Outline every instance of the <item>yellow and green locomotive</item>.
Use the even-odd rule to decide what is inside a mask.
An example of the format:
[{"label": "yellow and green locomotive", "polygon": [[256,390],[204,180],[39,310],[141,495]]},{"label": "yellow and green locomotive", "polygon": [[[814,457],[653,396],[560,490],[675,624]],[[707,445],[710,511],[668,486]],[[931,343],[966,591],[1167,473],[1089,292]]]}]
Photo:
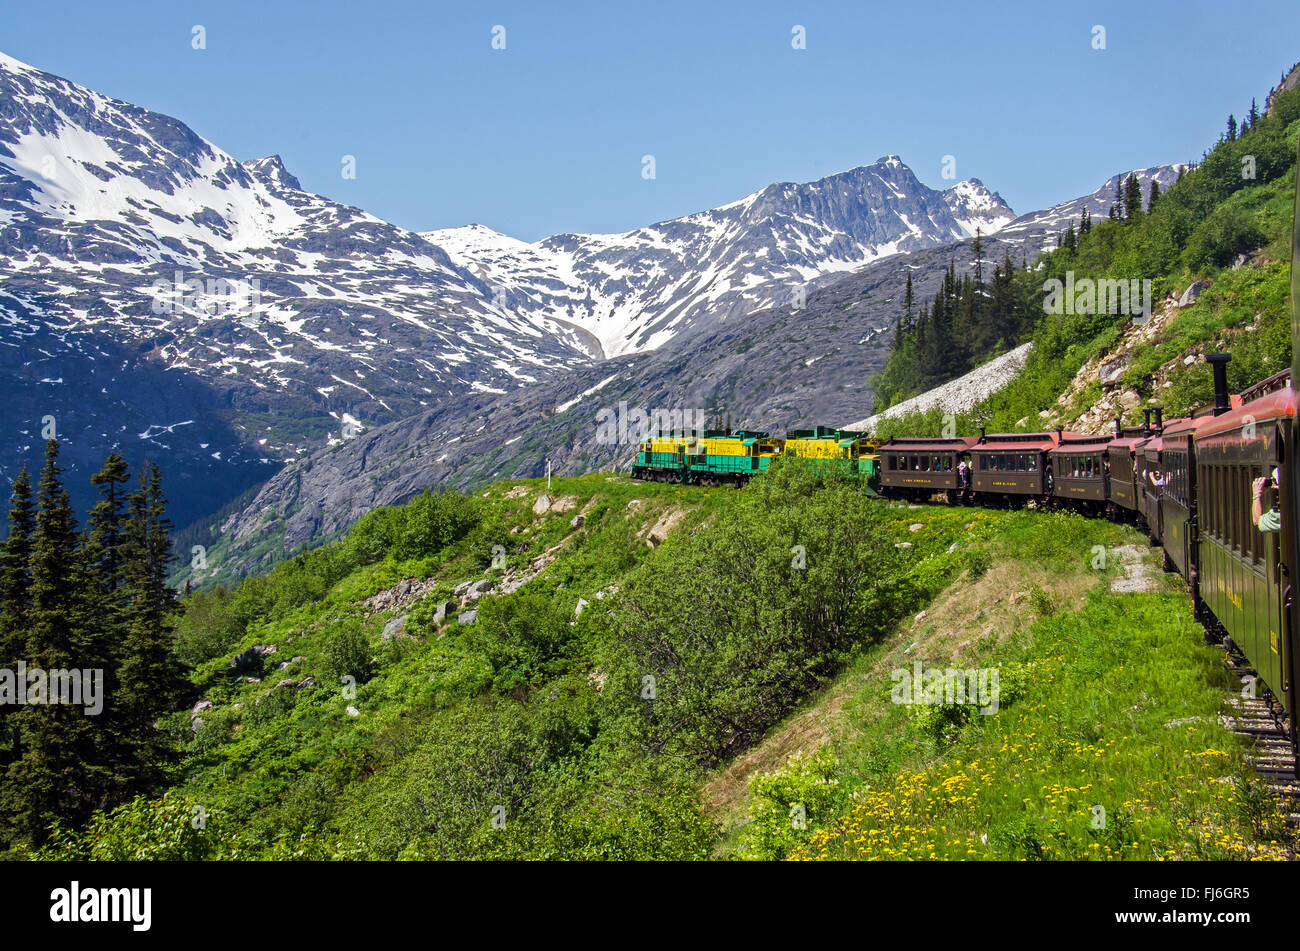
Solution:
[{"label": "yellow and green locomotive", "polygon": [[838,472],[862,480],[874,491],[878,485],[879,471],[878,442],[861,433],[824,427],[808,430],[794,430],[781,439],[759,431],[706,430],[702,436],[661,433],[641,442],[632,474],[635,478],[679,484],[743,486],[756,474],[766,471],[773,459],[783,455],[796,457],[821,473]]}]

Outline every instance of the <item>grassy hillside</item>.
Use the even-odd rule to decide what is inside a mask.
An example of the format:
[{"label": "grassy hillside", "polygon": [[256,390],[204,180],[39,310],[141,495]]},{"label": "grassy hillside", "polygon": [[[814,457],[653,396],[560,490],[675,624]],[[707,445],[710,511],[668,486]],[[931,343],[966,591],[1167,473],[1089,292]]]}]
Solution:
[{"label": "grassy hillside", "polygon": [[[473,497],[447,494],[372,513],[339,542],[280,566],[269,576],[191,598],[176,649],[191,664],[196,706],[176,713],[167,725],[185,755],[167,794],[98,818],[87,831],[60,833],[45,856],[112,858],[572,858],[1108,856],[1273,854],[1277,818],[1262,812],[1230,737],[1213,720],[1231,684],[1191,623],[1185,595],[1165,578],[1154,593],[1108,596],[1108,584],[1126,573],[1122,552],[1097,569],[1095,547],[1134,542],[1133,532],[1075,516],[891,506],[846,483],[819,483],[801,469],[781,465],[743,492],[641,485],[613,475],[493,486]],[[970,707],[891,704],[891,671],[915,662],[1000,668],[1004,699],[997,715],[970,717]],[[491,579],[496,589],[440,618],[436,609],[463,583]],[[1111,816],[1108,836],[1093,836],[1086,821],[1097,803]]]},{"label": "grassy hillside", "polygon": [[[1234,140],[1221,139],[1200,163],[1160,197],[1154,208],[1127,221],[1098,220],[1072,247],[1062,247],[1042,256],[1036,267],[1019,274],[1020,294],[1044,302],[1046,280],[1093,279],[1152,280],[1152,305],[1172,315],[1154,339],[1145,341],[1113,388],[1136,396],[1125,409],[1126,422],[1140,422],[1142,405],[1163,404],[1170,415],[1183,413],[1212,395],[1211,373],[1204,362],[1184,363],[1186,356],[1230,348],[1229,384],[1237,390],[1290,365],[1291,348],[1288,311],[1290,238],[1295,179],[1296,140],[1300,133],[1300,90],[1279,94],[1270,113]],[[1101,383],[1078,387],[1075,376],[1086,366],[1115,351],[1134,330],[1128,314],[1041,314],[1024,337],[1035,345],[1026,367],[1007,387],[958,417],[958,431],[973,432],[984,424],[992,431],[1024,430],[1073,421],[1103,398]],[[886,436],[934,432],[942,425],[940,410],[883,421],[879,433]],[[1196,280],[1206,281],[1210,287],[1190,308],[1178,309],[1172,301]],[[1071,390],[1068,405],[1060,406],[1057,398]]]}]

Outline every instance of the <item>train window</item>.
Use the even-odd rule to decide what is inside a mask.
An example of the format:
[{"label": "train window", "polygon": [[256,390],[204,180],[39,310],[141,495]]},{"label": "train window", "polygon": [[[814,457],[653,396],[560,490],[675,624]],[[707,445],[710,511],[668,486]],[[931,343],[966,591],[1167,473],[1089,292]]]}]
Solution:
[{"label": "train window", "polygon": [[1241,466],[1236,466],[1233,471],[1236,477],[1234,496],[1237,502],[1238,530],[1235,547],[1244,555],[1246,550],[1245,540],[1248,535],[1247,528],[1254,528],[1250,518],[1251,499],[1248,487],[1243,490],[1243,486],[1249,486],[1249,470]]}]

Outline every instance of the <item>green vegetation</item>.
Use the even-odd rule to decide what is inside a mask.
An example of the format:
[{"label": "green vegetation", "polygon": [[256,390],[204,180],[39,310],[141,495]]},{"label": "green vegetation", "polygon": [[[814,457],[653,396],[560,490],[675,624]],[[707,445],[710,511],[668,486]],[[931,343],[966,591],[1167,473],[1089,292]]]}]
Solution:
[{"label": "green vegetation", "polygon": [[[1278,806],[1241,760],[1239,740],[1217,722],[1224,696],[1238,686],[1190,617],[1185,587],[1176,576],[1162,576],[1152,591],[1115,595],[1109,584],[1123,574],[1115,543],[1135,536],[1110,524],[1061,515],[977,513],[972,534],[993,559],[985,592],[1020,590],[1002,614],[993,598],[973,596],[971,579],[963,577],[931,605],[932,620],[914,624],[905,636],[865,652],[827,696],[841,692],[828,741],[749,781],[748,823],[729,839],[733,853],[746,858],[918,859],[1206,859],[1284,857],[1291,840]],[[1001,671],[999,706],[987,716],[974,704],[891,704],[891,692],[916,656],[929,668],[981,668]],[[1110,551],[1106,568],[1094,569],[1097,545]],[[1025,567],[1029,551],[1044,568]]]},{"label": "green vegetation", "polygon": [[[1300,133],[1300,89],[1276,97],[1272,111],[1226,136],[1165,193],[1157,193],[1146,211],[1121,191],[1110,218],[1069,227],[1055,250],[1041,256],[1031,269],[1015,272],[1014,287],[998,295],[975,296],[971,278],[948,277],[937,300],[917,318],[907,319],[888,364],[873,382],[878,392],[877,412],[958,375],[1012,346],[1030,339],[1035,344],[1025,369],[1005,388],[957,418],[957,431],[1007,431],[1040,425],[1039,412],[1053,409],[1082,366],[1114,348],[1131,317],[1097,305],[1088,313],[1044,313],[1045,285],[1049,280],[1152,280],[1152,305],[1202,278],[1213,284],[1193,306],[1178,313],[1125,372],[1121,382],[1144,398],[1156,398],[1172,416],[1193,408],[1211,392],[1210,372],[1203,363],[1184,366],[1178,358],[1210,348],[1230,347],[1229,385],[1239,390],[1291,364],[1287,298],[1297,137]],[[877,434],[885,437],[937,432],[943,415],[937,411],[883,422]],[[1064,412],[1082,413],[1101,395],[1097,386],[1079,395]],[[1154,372],[1173,361],[1169,387],[1153,393]],[[1231,269],[1242,253],[1251,259],[1246,267]],[[966,342],[938,354],[945,340]],[[1140,421],[1140,411],[1133,409],[1128,422]]]},{"label": "green vegetation", "polygon": [[[1211,777],[1247,780],[1230,738],[1213,720],[1229,684],[1171,580],[1158,593],[1106,597],[1100,587],[1121,569],[1092,570],[1095,547],[1134,539],[1130,530],[1076,516],[891,505],[782,459],[744,491],[660,486],[608,475],[492,487],[473,498],[451,492],[371,514],[340,540],[236,588],[191,595],[177,633],[203,703],[161,721],[182,759],[169,771],[170,788],[56,827],[38,855],[54,858],[696,858],[890,855],[966,857],[974,833],[980,855],[1235,856],[1272,848],[1277,818]],[[967,640],[959,666],[996,666],[1002,674],[1000,712],[987,717],[962,704],[890,704],[891,669],[944,662],[959,637]],[[855,831],[874,795],[908,819],[876,837],[894,851],[862,852]],[[477,600],[472,624],[441,608],[463,582],[487,578],[501,587]],[[931,783],[983,792],[927,813],[913,796]],[[789,735],[808,716],[834,724],[830,739]],[[1112,838],[1096,838],[1087,823],[1097,803],[1114,819]],[[370,611],[369,598],[390,605],[409,579],[419,588],[394,607]],[[403,614],[404,631],[385,640],[380,630]],[[1047,804],[1028,789],[1071,791]]]}]

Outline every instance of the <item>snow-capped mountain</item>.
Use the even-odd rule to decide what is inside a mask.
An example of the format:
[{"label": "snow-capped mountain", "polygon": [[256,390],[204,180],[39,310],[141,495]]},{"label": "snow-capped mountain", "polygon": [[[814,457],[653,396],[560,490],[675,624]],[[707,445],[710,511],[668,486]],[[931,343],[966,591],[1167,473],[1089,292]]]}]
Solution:
[{"label": "snow-capped mountain", "polygon": [[[1177,180],[1183,170],[1191,167],[1184,164],[1168,164],[1123,172],[1112,176],[1094,192],[1044,210],[1023,215],[1005,226],[998,234],[1004,240],[1025,241],[1028,250],[1050,250],[1056,246],[1056,237],[1072,223],[1077,227],[1085,208],[1094,222],[1104,218],[1115,201],[1116,188],[1131,175],[1137,176],[1145,204],[1150,192],[1151,181],[1157,182],[1162,193],[1167,191]],[[1041,236],[1041,243],[1036,244],[1029,239],[1034,235]]]},{"label": "snow-capped mountain", "polygon": [[[351,207],[305,192],[277,157],[240,163],[177,120],[110,98],[0,54],[0,384],[13,425],[0,432],[0,473],[12,479],[22,459],[30,462],[51,430],[69,443],[64,456],[77,469],[96,464],[116,445],[131,458],[165,457],[174,496],[205,493],[218,504],[299,454],[470,391],[503,392],[588,360],[585,335],[535,313],[503,313],[482,281],[423,238]],[[182,502],[174,516],[179,522],[196,511]]]},{"label": "snow-capped mountain", "polygon": [[872,163],[805,184],[778,183],[718,208],[615,235],[562,234],[529,244],[477,225],[427,232],[423,236],[446,250],[454,261],[495,287],[507,306],[523,315],[552,318],[592,334],[605,357],[656,349],[677,336],[721,320],[785,302],[795,305],[810,280],[832,273],[857,269],[887,256],[995,232],[1016,217],[1004,201],[975,178],[941,192],[924,186],[896,154]]}]

